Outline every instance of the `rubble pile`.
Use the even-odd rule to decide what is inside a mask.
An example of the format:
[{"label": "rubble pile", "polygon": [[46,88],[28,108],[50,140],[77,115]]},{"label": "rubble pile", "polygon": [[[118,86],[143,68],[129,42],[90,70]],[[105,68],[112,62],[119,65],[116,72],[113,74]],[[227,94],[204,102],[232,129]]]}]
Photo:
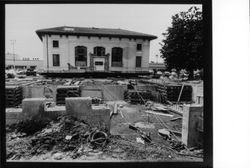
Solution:
[{"label": "rubble pile", "polygon": [[37,120],[22,122],[18,124],[7,127],[6,141],[7,149],[7,154],[6,158],[9,160],[28,160],[35,156],[38,156],[49,153],[54,156],[59,153],[61,157],[56,157],[53,159],[62,159],[66,153],[70,153],[69,156],[72,159],[80,159],[84,156],[86,157],[92,153],[97,151],[100,155],[104,155],[110,158],[116,159],[127,160],[170,160],[176,156],[174,152],[169,150],[163,146],[157,145],[153,143],[149,143],[141,144],[118,135],[110,135],[102,128],[92,128],[87,124],[71,116],[64,115],[57,118],[57,120],[49,122],[42,122]]},{"label": "rubble pile", "polygon": [[110,142],[106,149],[108,149],[106,152],[112,155],[112,157],[125,160],[168,160],[174,158],[174,153],[167,149],[161,146],[158,146],[152,143],[146,143],[145,145],[140,143],[137,143],[126,138],[118,135],[117,136],[113,136],[110,140]]},{"label": "rubble pile", "polygon": [[[52,121],[44,127],[46,123],[40,123],[42,121],[30,120],[6,127],[8,132],[6,136],[7,140],[7,159],[18,159],[21,155],[21,154],[25,153],[25,157],[37,155],[45,153],[52,150],[65,152],[68,151],[76,152],[81,146],[81,144],[87,143],[91,144],[93,148],[97,148],[102,141],[95,141],[91,135],[97,135],[96,132],[102,132],[107,131],[100,128],[92,128],[82,121],[80,121],[73,117],[65,115],[58,118],[58,121]],[[35,129],[39,126],[44,129]],[[105,143],[108,141],[104,141]]]}]

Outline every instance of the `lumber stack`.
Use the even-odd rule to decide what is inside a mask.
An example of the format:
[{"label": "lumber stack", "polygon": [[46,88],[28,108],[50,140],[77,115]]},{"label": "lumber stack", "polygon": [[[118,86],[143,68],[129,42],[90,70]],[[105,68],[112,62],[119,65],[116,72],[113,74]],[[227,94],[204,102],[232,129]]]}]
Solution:
[{"label": "lumber stack", "polygon": [[[160,99],[164,101],[165,97],[168,101],[175,102],[179,99],[178,98],[182,87],[181,85],[168,85],[166,86],[160,85],[157,86],[157,91],[163,95],[162,99]],[[180,101],[192,101],[192,87],[187,85],[185,85],[183,89],[181,94]]]},{"label": "lumber stack", "polygon": [[143,91],[139,90],[141,91],[133,90],[126,90],[124,93],[124,98],[125,100],[129,100],[131,102],[129,103],[135,104],[140,103],[138,104],[143,104],[147,101],[152,99],[152,95],[150,91]]},{"label": "lumber stack", "polygon": [[6,107],[15,107],[21,104],[22,102],[23,97],[22,92],[22,87],[20,86],[6,86],[5,89],[5,103]]},{"label": "lumber stack", "polygon": [[79,97],[80,95],[79,86],[58,86],[57,89],[56,99],[56,103],[57,105],[59,104],[63,105],[61,104],[65,104],[65,98],[68,97]]}]

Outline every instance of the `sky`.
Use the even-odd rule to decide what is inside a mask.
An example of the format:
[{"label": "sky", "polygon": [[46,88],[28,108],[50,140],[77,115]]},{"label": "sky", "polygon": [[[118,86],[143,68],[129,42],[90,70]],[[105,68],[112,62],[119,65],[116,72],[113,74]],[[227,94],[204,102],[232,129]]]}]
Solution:
[{"label": "sky", "polygon": [[6,25],[5,23],[6,32],[5,43],[6,47],[5,52],[13,53],[13,45],[11,45],[11,40],[15,40],[14,47],[14,53],[21,57],[37,58],[43,59],[42,43],[35,32],[35,31],[39,29],[63,26],[89,27],[108,28],[118,28],[145,33],[157,36],[158,38],[150,42],[150,61],[159,62],[163,62],[163,60],[160,56],[160,50],[161,46],[159,43],[164,39],[163,32],[166,32],[167,28],[171,26],[172,16],[182,11],[187,11],[192,6],[196,6],[202,10],[202,5],[194,5],[190,4],[186,5],[167,5],[137,4],[52,4],[10,4],[6,6]]}]

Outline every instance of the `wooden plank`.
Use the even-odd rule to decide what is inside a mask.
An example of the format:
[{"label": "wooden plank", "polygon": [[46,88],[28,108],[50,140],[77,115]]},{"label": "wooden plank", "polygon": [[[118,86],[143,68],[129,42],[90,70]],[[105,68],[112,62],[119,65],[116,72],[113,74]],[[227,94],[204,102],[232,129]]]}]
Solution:
[{"label": "wooden plank", "polygon": [[182,117],[177,117],[170,120],[171,121],[175,121],[179,119],[182,119]]},{"label": "wooden plank", "polygon": [[159,115],[169,117],[173,117],[173,115],[171,114],[166,114],[153,111],[149,110],[147,110],[144,112],[151,114]]}]

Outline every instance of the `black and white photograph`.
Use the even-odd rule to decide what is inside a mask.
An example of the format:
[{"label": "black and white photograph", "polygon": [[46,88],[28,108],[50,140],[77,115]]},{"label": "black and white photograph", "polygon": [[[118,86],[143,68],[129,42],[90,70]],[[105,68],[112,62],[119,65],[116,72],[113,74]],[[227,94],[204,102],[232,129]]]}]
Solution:
[{"label": "black and white photograph", "polygon": [[211,120],[205,120],[211,116],[212,107],[208,107],[209,89],[205,89],[206,85],[211,84],[209,80],[211,77],[209,64],[212,56],[207,41],[209,34],[205,33],[204,8],[203,4],[5,4],[5,130],[6,162],[26,161],[35,162],[118,162],[190,162],[203,163],[208,148],[212,148],[210,138],[204,139],[204,136],[211,133]]}]

